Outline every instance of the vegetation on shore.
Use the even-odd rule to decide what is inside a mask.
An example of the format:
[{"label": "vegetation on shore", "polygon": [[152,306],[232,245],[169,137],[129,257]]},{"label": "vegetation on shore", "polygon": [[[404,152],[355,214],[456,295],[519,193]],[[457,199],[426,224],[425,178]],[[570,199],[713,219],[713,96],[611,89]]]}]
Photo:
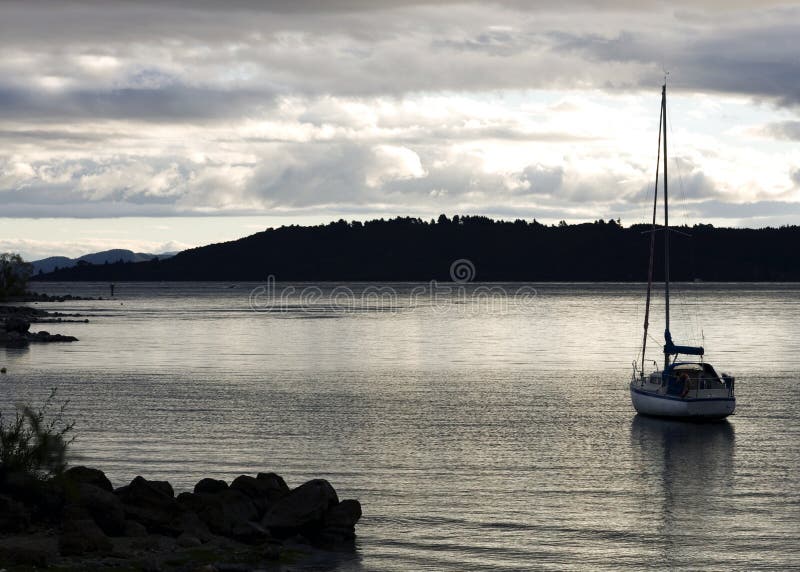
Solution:
[{"label": "vegetation on shore", "polygon": [[28,281],[32,273],[32,268],[30,264],[24,261],[20,254],[5,252],[0,254],[0,303],[12,298],[24,296],[27,290]]},{"label": "vegetation on shore", "polygon": [[52,388],[50,393],[41,406],[37,407],[26,405],[18,408],[13,419],[7,419],[0,410],[0,470],[3,474],[12,473],[21,473],[35,479],[44,480],[61,475],[66,467],[67,448],[74,441],[74,436],[70,436],[74,428],[74,421],[67,421],[65,413],[69,400],[56,405],[57,388]]},{"label": "vegetation on shore", "polygon": [[[450,281],[450,264],[459,259],[469,259],[476,268],[475,281],[646,281],[650,239],[648,224],[625,227],[613,220],[573,225],[545,225],[533,220],[497,221],[481,216],[440,216],[436,221],[409,217],[363,222],[342,220],[325,225],[272,228],[238,240],[186,250],[169,259],[148,262],[82,266],[38,276],[36,280],[70,280],[125,281],[173,280],[262,281],[273,275],[277,281]],[[690,227],[678,227],[671,235],[672,279],[682,281],[800,281],[800,252],[794,246],[800,242],[800,226],[757,229],[721,228],[700,224]],[[663,231],[656,234],[656,281],[662,278]]]}]

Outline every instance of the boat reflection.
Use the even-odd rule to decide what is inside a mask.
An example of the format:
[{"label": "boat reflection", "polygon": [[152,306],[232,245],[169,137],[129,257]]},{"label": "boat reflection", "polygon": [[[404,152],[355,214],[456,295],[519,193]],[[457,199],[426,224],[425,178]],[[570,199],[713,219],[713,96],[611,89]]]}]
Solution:
[{"label": "boat reflection", "polygon": [[712,531],[719,531],[720,524],[730,518],[735,456],[735,433],[733,425],[727,421],[697,423],[659,419],[636,414],[631,426],[631,441],[635,466],[642,477],[638,484],[643,514],[650,514],[650,530],[659,540],[660,559],[664,564],[679,566],[696,560],[699,549],[712,560],[720,539],[706,536]]}]

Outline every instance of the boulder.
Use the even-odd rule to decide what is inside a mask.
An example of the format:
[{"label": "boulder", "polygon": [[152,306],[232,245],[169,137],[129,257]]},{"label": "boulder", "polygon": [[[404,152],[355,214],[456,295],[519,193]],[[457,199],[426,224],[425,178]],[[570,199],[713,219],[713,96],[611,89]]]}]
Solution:
[{"label": "boulder", "polygon": [[33,504],[39,498],[42,482],[26,472],[21,470],[10,469],[0,465],[0,494],[5,494],[10,496],[17,500],[27,504]]},{"label": "boulder", "polygon": [[77,337],[72,336],[68,336],[60,334],[50,334],[44,331],[42,331],[35,334],[28,334],[30,341],[39,342],[71,342],[78,341]]},{"label": "boulder", "polygon": [[0,495],[0,533],[21,532],[27,529],[30,523],[31,516],[27,508],[21,503],[6,495]]},{"label": "boulder", "polygon": [[73,520],[69,519],[64,523],[62,532],[59,541],[59,551],[64,556],[79,556],[87,553],[96,552],[112,552],[113,545],[107,536],[102,531],[94,521],[90,519]]},{"label": "boulder", "polygon": [[5,566],[12,567],[19,567],[24,570],[35,570],[39,568],[47,568],[50,560],[54,554],[50,554],[50,551],[44,550],[42,546],[32,545],[0,545],[0,563]]},{"label": "boulder", "polygon": [[91,484],[79,483],[75,494],[71,500],[83,509],[94,521],[105,534],[111,536],[124,536],[126,524],[125,517],[125,511],[122,501],[113,493]]},{"label": "boulder", "polygon": [[147,536],[147,530],[145,526],[138,522],[130,520],[125,520],[124,535],[126,537],[143,537]]},{"label": "boulder", "polygon": [[355,526],[362,515],[361,504],[356,500],[348,499],[331,508],[325,515],[323,519],[322,528],[318,538],[322,543],[327,544],[339,545],[352,543],[355,539]]},{"label": "boulder", "polygon": [[269,487],[273,492],[272,495],[275,495],[275,499],[280,498],[289,494],[290,489],[282,477],[274,473],[264,473],[262,472],[257,474],[257,480],[267,482]]},{"label": "boulder", "polygon": [[337,527],[354,527],[360,519],[362,515],[362,510],[359,500],[347,499],[334,506],[324,515],[323,524],[326,527],[332,526]]},{"label": "boulder", "polygon": [[200,518],[196,513],[189,511],[184,511],[173,524],[182,531],[182,534],[188,534],[198,539],[203,543],[209,542],[213,537],[208,527]]},{"label": "boulder", "polygon": [[260,545],[272,541],[273,538],[269,531],[256,522],[246,522],[244,523],[238,523],[233,526],[231,532],[231,537],[236,540],[245,544],[254,545]]},{"label": "boulder", "polygon": [[273,474],[260,473],[259,477],[255,478],[247,475],[242,475],[238,477],[231,483],[230,488],[241,492],[252,500],[259,512],[259,517],[263,517],[267,508],[288,494],[290,490],[282,478]]},{"label": "boulder", "polygon": [[260,523],[278,538],[285,538],[298,533],[313,536],[322,529],[324,515],[333,507],[339,504],[336,492],[327,480],[321,479],[314,479],[293,490],[270,508]]},{"label": "boulder", "polygon": [[18,332],[7,332],[7,333],[3,341],[3,344],[8,347],[19,348],[26,347],[29,343],[28,339],[25,334],[22,334]]},{"label": "boulder", "polygon": [[181,513],[181,509],[176,500],[171,485],[165,481],[149,481],[138,475],[129,485],[118,488],[115,492],[124,505],[125,518],[142,523],[150,533],[156,533],[176,537],[182,532],[173,523]]},{"label": "boulder", "polygon": [[15,316],[11,316],[6,319],[5,324],[5,328],[8,333],[15,332],[23,335],[28,332],[30,326],[30,322],[22,317]]},{"label": "boulder", "polygon": [[215,534],[232,537],[234,528],[239,524],[243,524],[258,519],[258,511],[253,502],[240,491],[229,489],[215,494],[201,493],[183,493],[179,495],[178,502],[181,507],[196,514],[200,519]]},{"label": "boulder", "polygon": [[226,481],[209,478],[203,478],[194,486],[194,493],[198,494],[205,493],[212,494],[223,491],[228,489],[228,485]]},{"label": "boulder", "polygon": [[112,484],[103,472],[97,469],[83,466],[76,466],[68,469],[64,472],[64,477],[68,482],[77,483],[81,483],[95,486],[108,492],[114,492]]},{"label": "boulder", "polygon": [[176,540],[176,544],[181,547],[188,548],[198,547],[202,544],[201,540],[194,536],[185,532],[180,534]]}]

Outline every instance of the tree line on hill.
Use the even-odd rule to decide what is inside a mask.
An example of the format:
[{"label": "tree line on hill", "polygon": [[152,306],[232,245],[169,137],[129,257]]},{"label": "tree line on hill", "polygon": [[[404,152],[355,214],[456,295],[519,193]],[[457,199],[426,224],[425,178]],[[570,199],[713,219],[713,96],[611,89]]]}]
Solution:
[{"label": "tree line on hill", "polygon": [[[37,276],[37,280],[74,281],[264,281],[269,275],[280,281],[449,281],[451,263],[466,258],[475,266],[475,281],[644,281],[647,277],[651,227],[643,224],[624,227],[616,220],[599,220],[592,223],[547,225],[523,220],[498,221],[482,216],[441,216],[436,220],[402,217],[361,222],[341,220],[318,226],[286,226],[272,228],[238,240],[189,249],[167,260],[99,265],[84,265]],[[800,281],[800,226],[761,229],[719,228],[706,224],[699,224],[670,233],[671,279],[678,281]],[[663,231],[656,231],[655,280],[663,280]]]}]

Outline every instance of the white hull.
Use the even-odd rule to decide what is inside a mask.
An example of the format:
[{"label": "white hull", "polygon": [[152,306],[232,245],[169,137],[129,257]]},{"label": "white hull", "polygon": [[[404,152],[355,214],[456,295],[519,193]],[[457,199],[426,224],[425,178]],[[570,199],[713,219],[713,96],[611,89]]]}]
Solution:
[{"label": "white hull", "polygon": [[733,414],[735,407],[735,397],[725,398],[720,397],[708,398],[684,398],[648,392],[631,386],[630,390],[632,403],[638,413],[654,416],[678,418],[713,419],[721,419]]}]

